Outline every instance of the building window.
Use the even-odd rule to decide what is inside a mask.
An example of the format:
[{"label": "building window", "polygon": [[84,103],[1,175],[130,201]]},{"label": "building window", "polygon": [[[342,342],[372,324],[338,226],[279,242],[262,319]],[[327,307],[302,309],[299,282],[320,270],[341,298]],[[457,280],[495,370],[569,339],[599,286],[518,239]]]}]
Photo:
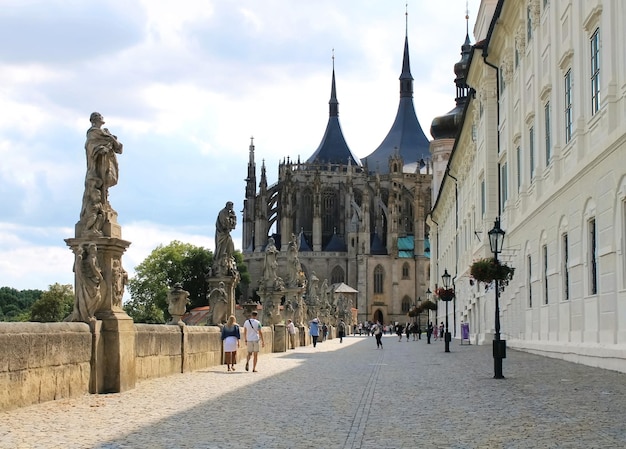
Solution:
[{"label": "building window", "polygon": [[339,266],[337,266],[332,270],[331,275],[331,284],[338,284],[344,282],[345,280],[344,270]]},{"label": "building window", "polygon": [[626,285],[626,198],[622,202],[622,282],[623,286]]},{"label": "building window", "polygon": [[527,282],[528,300],[528,304],[529,308],[533,308],[532,285],[532,260],[531,255],[527,255],[527,277],[526,284]]},{"label": "building window", "polygon": [[518,192],[520,192],[522,183],[522,156],[521,147],[517,146],[516,150],[517,168],[517,188]]},{"label": "building window", "polygon": [[534,126],[531,126],[529,130],[529,156],[530,160],[529,161],[530,176],[531,182],[534,178],[535,172],[535,154],[534,139],[535,135],[534,130]]},{"label": "building window", "polygon": [[501,180],[500,178],[501,184],[501,210],[503,210],[508,199],[508,165],[505,161],[505,163],[501,165]]},{"label": "building window", "polygon": [[588,238],[589,236],[588,246],[589,279],[589,292],[592,296],[598,293],[598,282],[597,239],[597,233],[596,220],[592,218],[588,223]]},{"label": "building window", "polygon": [[527,41],[529,42],[532,38],[532,27],[533,29],[532,22],[532,13],[531,8],[529,5],[527,8]]},{"label": "building window", "polygon": [[600,104],[599,97],[600,99],[600,52],[599,29],[598,27],[593,34],[590,41],[591,47],[591,111],[592,115],[598,112]]},{"label": "building window", "polygon": [[322,194],[322,229],[324,244],[328,242],[336,230],[336,226],[338,213],[338,209],[336,192],[331,189],[326,189]]},{"label": "building window", "polygon": [[383,292],[384,276],[384,271],[382,267],[383,266],[377,265],[374,270],[374,293],[377,294],[382,294]]},{"label": "building window", "polygon": [[405,314],[409,312],[410,308],[410,298],[406,296],[402,299],[401,308],[401,310],[403,314]]},{"label": "building window", "polygon": [[486,212],[486,190],[485,181],[483,178],[481,181],[481,213],[482,217],[484,217]]},{"label": "building window", "polygon": [[565,140],[566,144],[570,142],[572,138],[573,132],[573,113],[572,106],[573,108],[572,100],[573,102],[572,93],[572,82],[571,69],[566,72],[564,79],[564,94],[565,134]]},{"label": "building window", "polygon": [[409,264],[405,262],[402,267],[402,279],[410,279],[410,269]]},{"label": "building window", "polygon": [[568,262],[569,256],[568,239],[568,235],[566,232],[562,237],[562,269],[563,277],[562,275],[563,287],[563,295],[565,300],[570,300],[569,289],[569,266]]},{"label": "building window", "polygon": [[548,252],[547,245],[543,245],[542,249],[543,259],[543,280],[544,300],[544,304],[549,304],[548,295],[549,292],[548,287]]},{"label": "building window", "polygon": [[550,103],[546,102],[544,109],[545,138],[545,156],[546,168],[550,163],[552,154],[551,147],[551,130]]}]

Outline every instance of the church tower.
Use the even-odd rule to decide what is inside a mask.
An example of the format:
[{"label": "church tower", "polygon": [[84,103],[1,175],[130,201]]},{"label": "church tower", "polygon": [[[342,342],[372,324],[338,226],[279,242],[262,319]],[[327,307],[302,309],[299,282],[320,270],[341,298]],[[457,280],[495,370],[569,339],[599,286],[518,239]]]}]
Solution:
[{"label": "church tower", "polygon": [[252,193],[250,184],[255,178],[252,144],[246,188],[246,200],[244,206],[244,222],[255,219],[254,233],[244,227],[244,256],[252,281],[249,297],[253,298],[257,280],[262,278],[265,248],[269,237],[273,238],[279,251],[279,275],[286,270],[288,243],[297,235],[299,261],[307,279],[317,278],[330,286],[344,283],[357,290],[356,307],[359,321],[406,322],[409,309],[419,297],[424,298],[429,284],[429,258],[425,219],[430,210],[432,177],[429,170],[429,143],[417,119],[413,102],[413,78],[410,70],[408,36],[405,32],[400,79],[400,98],[396,117],[385,139],[367,157],[360,159],[350,149],[340,126],[335,61],[333,56],[328,122],[320,143],[305,162],[286,158],[278,165],[278,183],[268,187],[262,173],[259,191]]}]

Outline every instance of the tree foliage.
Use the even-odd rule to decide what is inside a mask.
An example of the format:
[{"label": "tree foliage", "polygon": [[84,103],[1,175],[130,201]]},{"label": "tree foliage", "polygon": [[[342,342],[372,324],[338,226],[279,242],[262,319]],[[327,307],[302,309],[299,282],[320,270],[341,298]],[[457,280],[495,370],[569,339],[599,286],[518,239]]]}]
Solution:
[{"label": "tree foliage", "polygon": [[6,287],[0,287],[0,320],[5,321],[28,321],[30,314],[30,307],[40,298],[43,293],[41,290],[24,290],[18,291],[16,288]]},{"label": "tree foliage", "polygon": [[49,287],[47,291],[43,292],[41,296],[32,306],[30,312],[30,321],[45,322],[60,322],[71,313],[74,303],[75,298],[72,285],[67,284],[63,285],[56,283]]},{"label": "tree foliage", "polygon": [[[172,241],[168,246],[158,245],[147,258],[135,267],[136,276],[129,280],[128,289],[132,299],[124,305],[124,309],[136,322],[155,323],[164,323],[169,316],[167,312],[167,292],[175,283],[180,282],[185,290],[190,293],[190,308],[207,305],[207,284],[205,278],[214,257],[211,250],[178,241]],[[240,252],[235,252],[234,256],[241,276],[241,282],[249,284],[249,275]],[[238,287],[236,294],[241,295],[241,291]]]}]

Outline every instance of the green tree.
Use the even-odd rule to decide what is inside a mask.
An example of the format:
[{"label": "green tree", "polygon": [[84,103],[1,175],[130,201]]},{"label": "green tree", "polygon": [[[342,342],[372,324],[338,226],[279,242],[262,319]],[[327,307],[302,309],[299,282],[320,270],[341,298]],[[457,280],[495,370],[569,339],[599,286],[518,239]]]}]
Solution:
[{"label": "green tree", "polygon": [[0,319],[7,321],[28,321],[30,314],[30,307],[40,298],[43,293],[41,290],[23,290],[19,291],[14,288],[8,287],[0,287]]},{"label": "green tree", "polygon": [[180,282],[185,290],[189,291],[191,307],[195,307],[206,304],[206,294],[205,275],[208,271],[212,260],[212,252],[202,247],[197,247],[191,244],[174,241],[166,246],[160,245],[142,262],[135,268],[136,274],[128,283],[128,287],[132,300],[125,304],[124,309],[136,322],[164,323],[167,316],[167,292],[175,283]]},{"label": "green tree", "polygon": [[48,290],[42,293],[41,297],[32,305],[30,313],[30,321],[45,322],[60,322],[71,313],[75,298],[72,285],[67,284],[63,285],[56,283],[49,286]]},{"label": "green tree", "polygon": [[[136,275],[128,281],[128,289],[132,298],[124,306],[125,311],[137,322],[152,323],[164,323],[169,316],[167,312],[167,292],[175,283],[180,282],[185,290],[190,293],[190,309],[201,306],[207,305],[207,291],[206,274],[211,266],[213,255],[211,250],[178,241],[174,241],[166,246],[160,245],[152,251],[150,255],[135,268]],[[250,278],[241,253],[237,250],[234,255],[241,278],[241,283],[248,284]],[[235,294],[238,299],[241,295],[241,290],[238,285]]]}]

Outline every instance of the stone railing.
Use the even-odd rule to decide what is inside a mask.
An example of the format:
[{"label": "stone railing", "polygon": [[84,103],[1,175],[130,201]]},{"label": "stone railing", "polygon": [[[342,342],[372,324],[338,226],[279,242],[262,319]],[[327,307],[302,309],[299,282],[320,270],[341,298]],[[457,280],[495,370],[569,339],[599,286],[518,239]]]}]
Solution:
[{"label": "stone railing", "polygon": [[[0,323],[0,410],[7,410],[47,401],[80,396],[85,394],[102,392],[99,386],[101,373],[107,373],[106,360],[98,351],[99,344],[98,325],[90,326],[84,323]],[[191,326],[134,324],[135,334],[135,348],[132,360],[128,360],[129,369],[134,371],[129,377],[137,381],[204,369],[222,364],[222,345],[219,326]],[[274,333],[270,327],[263,327],[265,347],[261,349],[261,353],[282,352],[283,348],[274,348]],[[246,356],[246,345],[242,342],[238,355],[239,361]],[[276,332],[285,332],[283,328]]]}]

